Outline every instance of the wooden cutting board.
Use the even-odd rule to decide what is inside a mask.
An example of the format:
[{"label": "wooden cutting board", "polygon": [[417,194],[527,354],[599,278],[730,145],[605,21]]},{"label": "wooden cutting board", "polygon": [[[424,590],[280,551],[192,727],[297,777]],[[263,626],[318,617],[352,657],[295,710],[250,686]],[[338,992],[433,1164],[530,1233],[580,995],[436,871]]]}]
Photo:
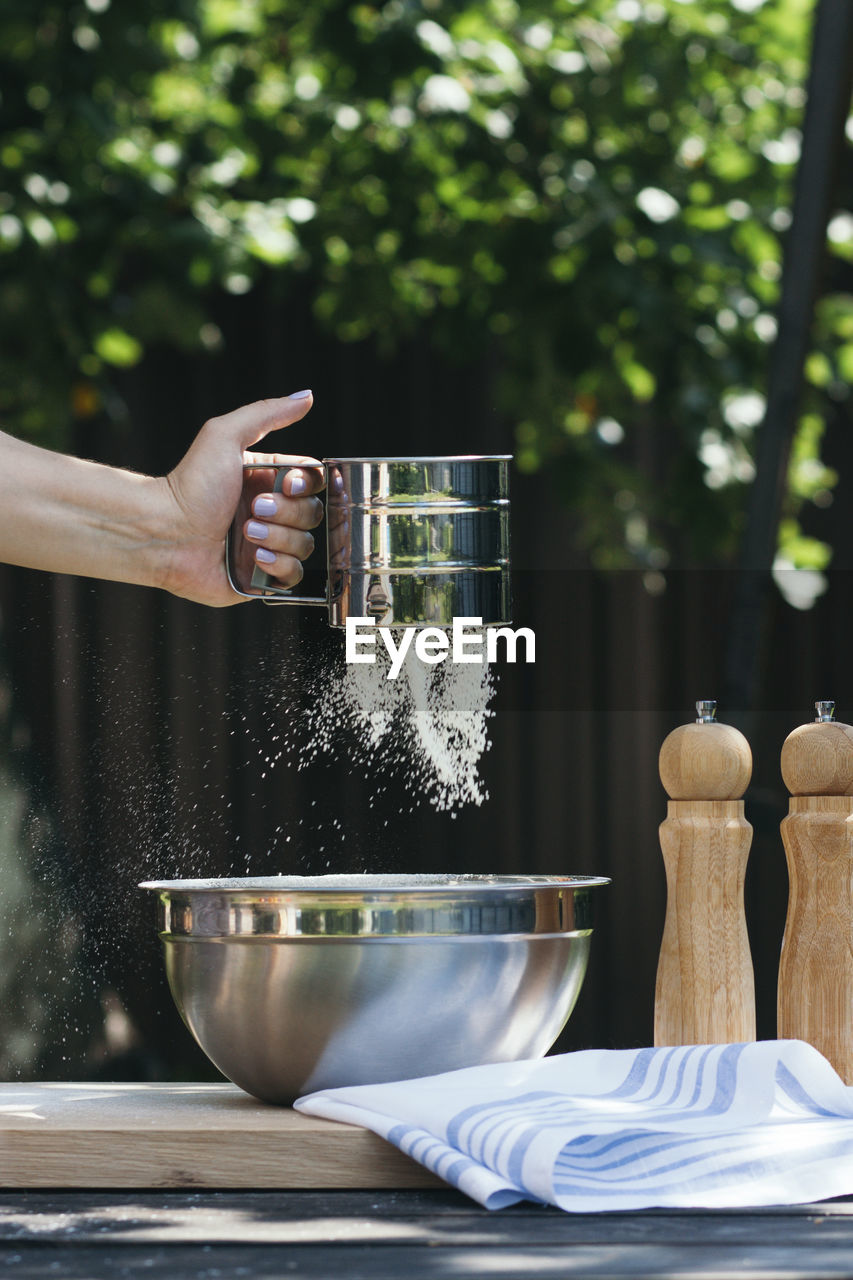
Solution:
[{"label": "wooden cutting board", "polygon": [[0,1084],[0,1186],[7,1188],[252,1188],[256,1189],[419,1188],[445,1185],[369,1130],[303,1115],[290,1109],[263,1105],[231,1084],[34,1084]]}]

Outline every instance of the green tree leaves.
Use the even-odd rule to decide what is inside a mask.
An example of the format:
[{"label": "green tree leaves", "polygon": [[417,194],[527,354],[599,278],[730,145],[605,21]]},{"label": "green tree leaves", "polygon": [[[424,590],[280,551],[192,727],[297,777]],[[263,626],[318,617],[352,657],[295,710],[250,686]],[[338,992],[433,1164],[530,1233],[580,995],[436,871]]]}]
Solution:
[{"label": "green tree leaves", "polygon": [[[187,350],[214,342],[208,306],[217,291],[248,292],[263,273],[310,275],[317,317],[344,342],[375,336],[387,350],[428,323],[430,338],[463,360],[487,345],[498,348],[500,408],[516,423],[520,467],[548,469],[578,513],[580,537],[599,564],[724,563],[736,544],[758,422],[740,420],[732,406],[764,391],[803,106],[810,6],[805,0],[548,0],[403,0],[356,4],[335,0],[163,0],[31,5],[15,0],[0,15],[2,114],[0,198],[0,413],[14,429],[57,440],[82,400],[72,389],[140,359],[155,337]],[[788,519],[833,484],[819,460],[822,404],[848,381],[853,343],[850,298],[829,296],[822,303],[791,479]],[[839,209],[830,231],[830,248],[842,261],[853,256],[850,212]]]}]

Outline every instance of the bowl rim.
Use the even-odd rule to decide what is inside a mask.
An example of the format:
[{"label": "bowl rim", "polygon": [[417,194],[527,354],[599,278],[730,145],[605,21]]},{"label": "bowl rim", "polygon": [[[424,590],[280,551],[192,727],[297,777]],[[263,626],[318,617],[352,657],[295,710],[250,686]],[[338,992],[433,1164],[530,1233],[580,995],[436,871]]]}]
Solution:
[{"label": "bowl rim", "polygon": [[497,893],[516,890],[523,891],[552,888],[581,889],[603,886],[612,883],[609,877],[590,875],[505,875],[409,873],[356,873],[343,876],[256,876],[197,879],[187,878],[148,880],[139,883],[138,888],[163,893],[280,893],[284,895],[358,895],[441,894],[475,892]]}]

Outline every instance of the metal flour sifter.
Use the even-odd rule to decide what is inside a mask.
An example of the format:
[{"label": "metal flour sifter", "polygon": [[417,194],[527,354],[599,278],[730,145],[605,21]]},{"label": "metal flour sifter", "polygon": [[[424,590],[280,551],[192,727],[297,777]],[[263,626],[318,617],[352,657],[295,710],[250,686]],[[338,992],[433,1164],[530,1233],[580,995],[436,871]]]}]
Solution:
[{"label": "metal flour sifter", "polygon": [[480,618],[484,626],[506,624],[510,618],[509,455],[473,455],[469,456],[324,458],[327,487],[326,595],[299,595],[278,585],[255,564],[253,545],[242,536],[254,497],[262,491],[278,491],[289,467],[247,463],[243,495],[228,537],[226,560],[229,583],[238,594],[273,604],[326,606],[330,625],[343,628],[348,617],[370,617],[385,626],[451,626],[455,617]]}]

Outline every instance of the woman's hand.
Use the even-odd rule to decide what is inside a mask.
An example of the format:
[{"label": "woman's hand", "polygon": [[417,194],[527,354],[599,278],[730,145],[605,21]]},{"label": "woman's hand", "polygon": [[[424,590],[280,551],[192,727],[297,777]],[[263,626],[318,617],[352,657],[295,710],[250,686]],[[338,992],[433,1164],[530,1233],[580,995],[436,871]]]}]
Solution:
[{"label": "woman's hand", "polygon": [[[209,605],[230,605],[242,599],[229,585],[224,562],[226,535],[246,487],[255,505],[248,536],[256,547],[257,562],[284,587],[301,579],[301,564],[314,546],[309,532],[322,518],[322,505],[314,495],[323,488],[323,469],[315,458],[246,453],[268,433],[300,420],[313,404],[310,391],[283,398],[256,402],[206,422],[183,459],[167,477],[151,477],[44,450],[0,432],[0,561],[40,570],[162,587],[180,596]],[[269,493],[274,472],[263,470],[245,480],[244,461],[296,465],[284,478],[282,495]],[[263,492],[252,491],[251,484],[263,483]]]},{"label": "woman's hand", "polygon": [[[225,536],[243,497],[243,485],[251,489],[251,517],[242,523],[246,538],[255,546],[255,562],[281,586],[292,586],[302,579],[302,563],[315,547],[310,532],[323,519],[323,505],[316,496],[324,486],[323,469],[317,459],[282,453],[247,453],[264,435],[304,418],[314,402],[310,392],[298,392],[293,396],[256,402],[207,421],[181,461],[165,479],[174,504],[169,523],[173,548],[162,585],[174,594],[204,604],[236,604],[242,597],[232,590],[225,573]],[[273,462],[296,467],[284,477],[282,494],[272,493],[274,471],[243,472],[243,462]]]},{"label": "woman's hand", "polygon": [[[323,505],[315,495],[324,487],[324,471],[316,458],[246,451],[268,433],[302,419],[313,403],[310,390],[277,400],[259,401],[206,422],[183,459],[165,480],[173,505],[166,523],[172,548],[162,585],[177,595],[211,605],[234,604],[242,598],[228,585],[224,567],[225,538],[236,511],[243,506],[251,513],[243,522],[243,533],[252,550],[255,564],[284,588],[300,582],[303,563],[315,545],[310,531],[322,521]],[[284,476],[281,494],[272,491],[275,472],[263,466],[272,463],[293,467]],[[243,463],[255,463],[260,470],[244,474]]]}]

